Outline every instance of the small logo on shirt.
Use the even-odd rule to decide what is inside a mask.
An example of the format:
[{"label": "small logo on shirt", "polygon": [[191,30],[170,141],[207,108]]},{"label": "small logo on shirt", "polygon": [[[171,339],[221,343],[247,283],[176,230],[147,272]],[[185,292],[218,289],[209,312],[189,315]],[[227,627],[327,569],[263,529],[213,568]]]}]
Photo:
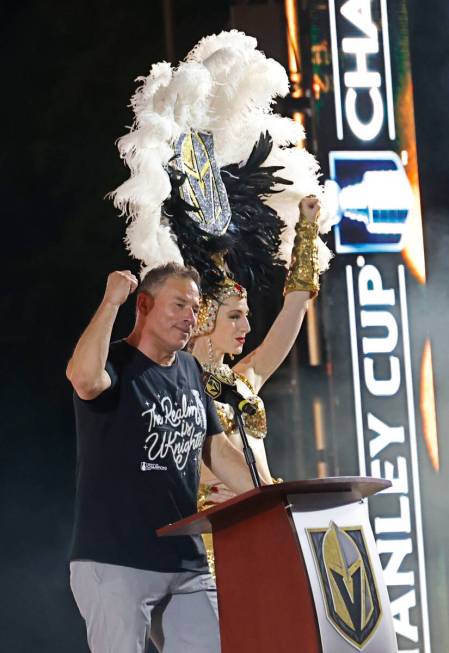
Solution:
[{"label": "small logo on shirt", "polygon": [[167,467],[159,465],[160,464],[146,462],[142,461],[140,464],[140,467],[141,471],[167,471]]}]

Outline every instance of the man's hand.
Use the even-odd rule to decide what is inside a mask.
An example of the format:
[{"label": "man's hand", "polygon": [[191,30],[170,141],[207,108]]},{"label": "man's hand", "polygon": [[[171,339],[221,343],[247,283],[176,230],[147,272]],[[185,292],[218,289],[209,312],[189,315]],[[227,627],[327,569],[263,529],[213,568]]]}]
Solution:
[{"label": "man's hand", "polygon": [[114,271],[108,275],[107,283],[104,297],[104,301],[118,307],[122,305],[127,300],[129,295],[135,291],[138,285],[137,278],[132,274],[130,270],[125,270],[123,271]]},{"label": "man's hand", "polygon": [[303,216],[310,222],[316,222],[319,216],[320,208],[320,203],[318,198],[314,195],[310,195],[303,198],[299,204],[300,211]]},{"label": "man's hand", "polygon": [[73,354],[67,366],[66,375],[72,384],[79,397],[85,400],[92,400],[111,386],[111,379],[105,368],[113,325],[120,307],[127,299],[130,293],[134,292],[138,284],[136,277],[128,270],[123,271],[116,271],[109,274],[104,297],[94,316],[78,341]]}]

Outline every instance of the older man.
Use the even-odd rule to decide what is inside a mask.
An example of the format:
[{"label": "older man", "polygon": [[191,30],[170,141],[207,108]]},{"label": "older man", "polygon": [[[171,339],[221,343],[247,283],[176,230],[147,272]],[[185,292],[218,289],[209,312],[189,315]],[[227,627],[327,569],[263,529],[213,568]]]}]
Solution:
[{"label": "older man", "polygon": [[195,512],[201,456],[214,473],[236,492],[248,491],[252,484],[243,456],[225,437],[211,400],[204,393],[200,367],[193,357],[181,350],[189,340],[199,307],[198,275],[195,270],[174,264],[167,264],[148,273],[141,283],[137,297],[136,322],[131,334],[123,340],[110,344],[111,332],[120,306],[137,287],[137,279],[128,271],[116,271],[109,275],[104,297],[95,315],[78,342],[67,368],[67,376],[73,385],[78,443],[77,485],[73,544],[71,558],[71,586],[80,611],[86,622],[89,646],[94,653],[144,653],[150,634],[153,616],[158,613],[158,647],[166,653],[211,653],[220,651],[215,585],[208,571],[203,545],[199,537],[158,538],[155,532],[158,527]]}]

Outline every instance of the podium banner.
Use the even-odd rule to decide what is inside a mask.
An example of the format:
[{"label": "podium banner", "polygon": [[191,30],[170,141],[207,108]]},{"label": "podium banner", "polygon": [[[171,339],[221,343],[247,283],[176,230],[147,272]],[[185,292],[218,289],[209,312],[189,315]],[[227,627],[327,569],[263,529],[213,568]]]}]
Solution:
[{"label": "podium banner", "polygon": [[304,511],[294,496],[289,496],[292,517],[301,547],[313,595],[320,633],[323,653],[346,653],[362,650],[368,653],[393,653],[397,651],[397,646],[388,593],[384,583],[382,569],[370,523],[366,501],[325,510],[313,511]]}]

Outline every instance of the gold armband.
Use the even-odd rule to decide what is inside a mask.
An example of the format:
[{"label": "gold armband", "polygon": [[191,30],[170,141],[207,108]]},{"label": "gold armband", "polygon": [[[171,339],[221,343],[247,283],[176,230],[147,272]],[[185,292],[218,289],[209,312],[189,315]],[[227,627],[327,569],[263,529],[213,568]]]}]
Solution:
[{"label": "gold armband", "polygon": [[318,238],[318,226],[317,222],[311,222],[301,213],[300,217],[295,227],[295,236],[290,267],[286,280],[284,290],[284,295],[293,291],[309,291],[311,297],[315,297],[318,293],[319,289],[319,274],[318,251],[317,236]]}]

